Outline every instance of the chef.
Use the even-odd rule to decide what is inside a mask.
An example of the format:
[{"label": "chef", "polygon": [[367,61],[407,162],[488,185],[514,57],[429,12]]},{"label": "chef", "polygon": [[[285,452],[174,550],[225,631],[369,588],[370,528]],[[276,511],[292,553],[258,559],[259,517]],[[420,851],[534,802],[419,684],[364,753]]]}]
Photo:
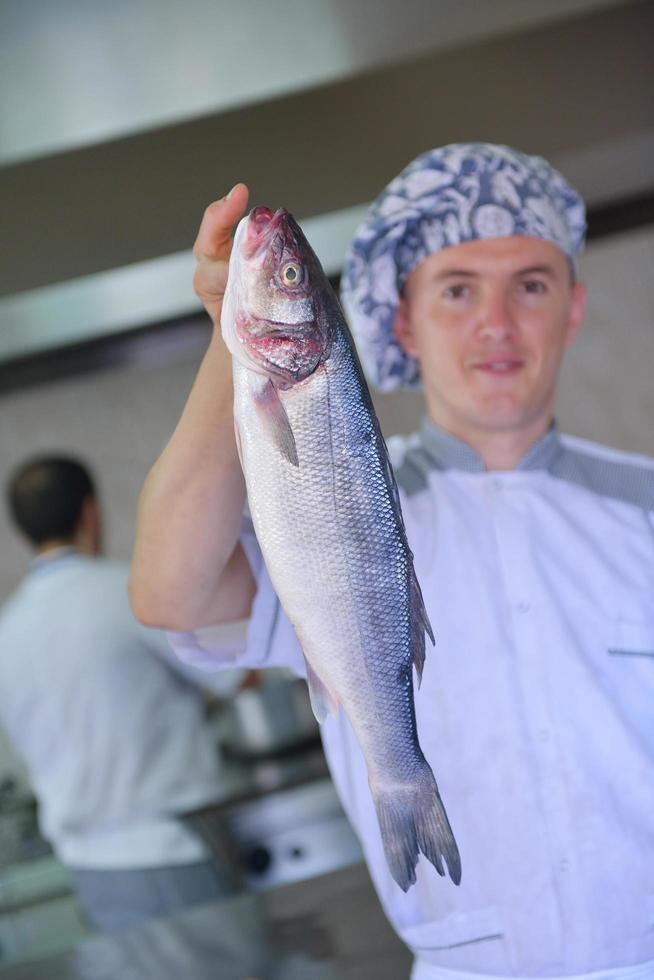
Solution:
[{"label": "chef", "polygon": [[[464,874],[458,888],[420,859],[416,883],[405,893],[395,884],[386,865],[361,753],[343,712],[323,724],[325,750],[342,802],[361,840],[376,890],[394,928],[415,954],[414,980],[485,980],[502,976],[637,980],[654,977],[654,461],[561,434],[553,413],[560,366],[583,321],[586,293],[576,271],[585,231],[584,201],[566,180],[543,159],[503,146],[471,142],[436,148],[413,160],[378,196],[350,246],[343,270],[343,299],[368,377],[381,390],[421,385],[425,402],[425,421],[415,435],[390,442],[409,542],[436,640],[415,699],[420,742],[435,771],[460,851]],[[196,288],[216,328],[176,431],[149,475],[142,493],[131,583],[132,604],[142,621],[174,630],[173,643],[188,659],[197,647],[196,628],[250,614],[247,652],[236,662],[256,667],[283,663],[304,670],[300,646],[275,597],[251,529],[240,521],[245,492],[232,433],[230,359],[221,342],[219,320],[233,225],[246,209],[247,189],[241,184],[206,210],[196,243]],[[234,663],[229,652],[215,646],[215,665]]]},{"label": "chef", "polygon": [[[70,456],[38,456],[19,465],[9,481],[8,501],[14,524],[35,551],[28,574],[0,611],[0,721],[25,765],[38,802],[41,830],[70,874],[86,919],[97,930],[113,931],[202,902],[220,899],[231,891],[226,873],[216,862],[203,842],[185,825],[180,815],[221,797],[216,741],[205,721],[205,691],[225,698],[245,679],[242,669],[209,675],[173,656],[164,634],[139,625],[130,610],[127,591],[128,567],[102,557],[102,522],[100,502],[90,469]],[[221,641],[236,659],[242,648],[243,631],[234,625],[221,630]]]}]

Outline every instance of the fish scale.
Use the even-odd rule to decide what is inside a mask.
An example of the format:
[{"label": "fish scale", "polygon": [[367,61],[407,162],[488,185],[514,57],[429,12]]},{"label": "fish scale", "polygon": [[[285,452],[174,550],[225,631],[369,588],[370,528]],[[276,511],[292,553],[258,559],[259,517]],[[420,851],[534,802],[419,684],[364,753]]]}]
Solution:
[{"label": "fish scale", "polygon": [[413,667],[422,672],[426,630],[431,633],[405,533],[397,490],[380,429],[344,317],[318,261],[289,212],[254,209],[255,220],[243,219],[235,235],[222,320],[223,336],[233,355],[235,425],[253,523],[273,587],[297,634],[305,656],[312,704],[321,723],[329,711],[345,710],[363,752],[387,861],[395,881],[406,891],[415,880],[415,866],[421,851],[443,875],[445,863],[453,881],[460,880],[460,859],[433,774],[419,745],[414,706]]},{"label": "fish scale", "polygon": [[[388,744],[381,739],[381,729],[389,722],[388,709],[397,704],[397,684],[393,682],[398,664],[398,651],[402,638],[397,624],[406,603],[398,592],[389,600],[387,551],[395,528],[386,517],[392,513],[387,494],[382,493],[382,476],[378,469],[376,498],[383,508],[371,506],[361,492],[371,479],[369,460],[342,452],[333,454],[341,462],[329,468],[335,492],[324,478],[325,446],[334,432],[328,416],[315,410],[336,399],[335,384],[346,372],[332,371],[311,378],[312,396],[292,390],[283,399],[296,441],[300,466],[281,465],[274,446],[261,447],[251,401],[237,409],[245,412],[244,427],[239,424],[246,472],[254,474],[247,487],[253,521],[267,559],[269,574],[290,619],[306,638],[302,647],[310,663],[328,683],[337,686],[351,717],[368,719],[367,732],[354,725],[362,742],[376,741],[378,749],[386,749],[384,771],[388,773],[390,749],[398,756],[400,738]],[[361,711],[361,706],[379,701],[371,695],[369,675],[374,672],[377,681],[384,678],[384,663],[388,663],[389,697],[382,699],[386,709],[373,726],[371,713]],[[330,602],[315,602],[316,583],[326,584]],[[342,644],[338,656],[334,656],[331,636],[349,636],[348,645]],[[397,726],[398,732],[411,738],[414,733],[406,723]],[[368,575],[361,574],[361,554],[366,556]],[[342,534],[343,514],[348,520],[349,534]],[[408,647],[404,652],[405,669],[411,667]],[[378,574],[370,574],[377,564],[381,565]],[[307,612],[308,601],[312,601],[312,613]],[[330,386],[329,400],[323,389]],[[315,622],[307,626],[309,615]]]}]

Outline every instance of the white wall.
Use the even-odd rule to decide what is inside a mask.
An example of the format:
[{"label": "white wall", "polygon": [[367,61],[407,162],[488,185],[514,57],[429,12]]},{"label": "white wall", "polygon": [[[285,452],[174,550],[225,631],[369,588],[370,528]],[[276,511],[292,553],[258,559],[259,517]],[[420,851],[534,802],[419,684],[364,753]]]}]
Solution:
[{"label": "white wall", "polygon": [[182,6],[175,0],[116,0],[112,3],[80,3],[76,0],[34,0],[3,5],[3,29],[0,35],[0,158],[3,162],[66,149],[175,121],[271,98],[359,73],[379,64],[397,62],[429,51],[521,29],[596,9],[624,4],[626,0],[497,0],[482,5],[476,0],[407,0],[401,6],[393,0],[276,0],[275,4],[259,0],[191,0]]},{"label": "white wall", "polygon": [[629,451],[654,454],[654,227],[603,239],[589,248],[580,268],[589,288],[589,306],[585,327],[575,348],[570,352],[562,374],[558,414],[562,428],[574,434],[603,441]]}]

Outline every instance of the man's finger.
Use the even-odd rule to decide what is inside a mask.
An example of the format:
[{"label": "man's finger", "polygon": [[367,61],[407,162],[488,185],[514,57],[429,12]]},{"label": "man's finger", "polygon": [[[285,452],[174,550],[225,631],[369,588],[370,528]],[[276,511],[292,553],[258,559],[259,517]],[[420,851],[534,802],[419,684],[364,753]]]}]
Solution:
[{"label": "man's finger", "polygon": [[193,253],[198,260],[207,259],[220,259],[228,257],[231,246],[232,229],[245,212],[247,206],[249,194],[247,186],[242,183],[237,183],[232,189],[227,196],[209,205],[205,211],[195,243]]}]

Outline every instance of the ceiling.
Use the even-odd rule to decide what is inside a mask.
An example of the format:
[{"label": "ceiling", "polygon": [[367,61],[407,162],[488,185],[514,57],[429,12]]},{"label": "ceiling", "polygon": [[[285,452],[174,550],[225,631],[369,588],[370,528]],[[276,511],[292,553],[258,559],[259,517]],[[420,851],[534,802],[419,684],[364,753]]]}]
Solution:
[{"label": "ceiling", "polygon": [[54,0],[0,0],[0,200],[5,248],[0,270],[0,359],[5,361],[193,312],[190,248],[204,207],[240,179],[250,184],[254,203],[288,207],[300,219],[329,272],[337,272],[344,247],[367,202],[416,154],[439,143],[475,139],[505,142],[548,157],[565,172],[594,207],[654,191],[654,74],[651,67],[654,5],[650,0],[363,0],[186,0]]}]

